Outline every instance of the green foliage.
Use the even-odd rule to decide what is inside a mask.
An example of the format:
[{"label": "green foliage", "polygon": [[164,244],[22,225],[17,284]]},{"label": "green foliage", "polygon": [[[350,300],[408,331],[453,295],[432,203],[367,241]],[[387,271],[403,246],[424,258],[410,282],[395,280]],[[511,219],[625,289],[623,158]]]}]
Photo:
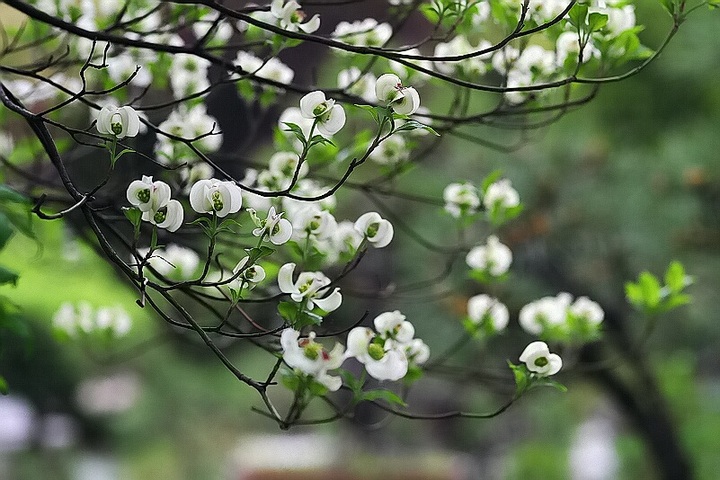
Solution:
[{"label": "green foliage", "polygon": [[627,300],[640,311],[649,316],[660,314],[689,303],[691,299],[690,295],[684,293],[685,288],[693,283],[692,277],[686,275],[684,267],[680,262],[674,261],[669,266],[664,276],[665,286],[661,286],[660,280],[648,271],[640,272],[637,282],[626,282],[625,291]]}]

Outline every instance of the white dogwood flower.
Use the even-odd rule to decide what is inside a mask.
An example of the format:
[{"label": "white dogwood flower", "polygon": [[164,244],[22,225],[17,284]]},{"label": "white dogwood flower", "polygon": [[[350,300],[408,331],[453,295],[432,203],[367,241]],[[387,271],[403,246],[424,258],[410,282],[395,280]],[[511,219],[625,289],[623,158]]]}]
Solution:
[{"label": "white dogwood flower", "polygon": [[386,348],[385,341],[369,328],[363,327],[356,327],[348,333],[347,342],[347,355],[355,358],[363,364],[369,375],[378,380],[389,380],[393,381],[401,379],[407,374],[409,363],[404,349],[388,344],[390,348]]},{"label": "white dogwood flower", "polygon": [[179,201],[172,199],[155,210],[144,211],[142,215],[142,220],[146,221],[172,232],[176,231],[182,224],[184,219],[184,211],[182,206]]},{"label": "white dogwood flower", "polygon": [[536,341],[529,344],[520,355],[519,360],[525,363],[529,371],[536,373],[539,376],[549,376],[558,373],[562,367],[562,360],[560,356],[556,354],[550,353],[549,349],[546,343],[541,341]]},{"label": "white dogwood flower", "polygon": [[228,181],[222,181],[214,179],[206,179],[197,181],[191,188],[189,198],[191,206],[197,213],[208,213],[213,212],[219,217],[224,217],[232,213],[236,213],[241,208],[242,202],[242,195],[241,190],[235,183]]},{"label": "white dogwood flower", "polygon": [[512,252],[506,245],[502,244],[496,236],[492,235],[487,240],[486,244],[474,247],[468,253],[466,257],[466,262],[469,267],[475,270],[485,271],[494,276],[500,276],[507,272],[512,262]]},{"label": "white dogwood flower", "polygon": [[337,286],[330,294],[327,287],[332,281],[321,272],[301,272],[297,280],[293,282],[293,276],[296,265],[295,263],[287,263],[281,267],[278,273],[278,285],[282,293],[289,294],[293,301],[298,303],[305,302],[308,310],[312,310],[316,304],[321,309],[327,312],[331,312],[339,308],[342,302],[342,296]]},{"label": "white dogwood flower", "polygon": [[339,131],[345,125],[346,119],[345,111],[341,105],[335,103],[334,99],[326,99],[325,94],[321,91],[313,91],[302,97],[300,101],[300,111],[304,118],[315,120],[317,129],[322,135],[331,136]]},{"label": "white dogwood flower", "polygon": [[382,248],[388,245],[392,240],[394,233],[394,229],[392,225],[388,220],[384,219],[376,212],[367,212],[359,217],[354,224],[356,230],[376,248]]},{"label": "white dogwood flower", "polygon": [[345,360],[344,347],[337,342],[330,352],[321,344],[315,341],[315,333],[311,331],[308,337],[301,339],[299,331],[289,328],[282,331],[280,341],[283,352],[283,360],[292,368],[312,377],[331,391],[337,391],[342,384],[340,377],[331,376],[326,372],[340,367]]},{"label": "white dogwood flower", "polygon": [[291,237],[293,232],[293,228],[290,222],[286,219],[282,218],[283,212],[276,213],[275,207],[270,207],[266,219],[260,219],[255,210],[251,208],[247,209],[250,214],[252,220],[256,227],[252,232],[254,236],[259,237],[267,234],[269,241],[275,245],[281,245],[287,242]]},{"label": "white dogwood flower", "polygon": [[366,327],[357,327],[349,332],[347,340],[347,355],[354,357],[364,365],[369,375],[378,380],[399,380],[407,374],[410,364],[423,364],[429,357],[429,348],[419,339],[414,338],[415,330],[412,324],[406,320],[404,315],[398,311],[380,313],[374,320],[375,331]]},{"label": "white dogwood flower", "polygon": [[126,193],[126,197],[131,204],[143,212],[150,211],[155,211],[162,206],[166,205],[169,201],[171,197],[171,190],[169,185],[162,181],[153,181],[152,177],[143,175],[141,180],[134,180],[128,187]]},{"label": "white dogwood flower", "polygon": [[99,133],[108,135],[112,135],[119,139],[136,136],[139,132],[140,124],[139,115],[132,107],[128,106],[118,107],[114,105],[106,105],[99,111],[97,119],[96,126]]},{"label": "white dogwood flower", "polygon": [[467,303],[467,311],[469,319],[475,324],[479,325],[485,322],[489,322],[495,332],[501,331],[505,329],[509,320],[509,313],[507,307],[497,299],[484,294],[479,294],[470,298]]},{"label": "white dogwood flower", "polygon": [[471,215],[475,213],[480,205],[480,200],[476,186],[467,182],[462,184],[458,183],[451,183],[444,189],[443,196],[445,203],[444,209],[453,217],[458,218]]},{"label": "white dogwood flower", "polygon": [[270,12],[278,21],[279,26],[284,29],[295,32],[299,30],[309,34],[315,32],[320,26],[320,16],[316,14],[305,23],[306,15],[300,8],[300,4],[293,0],[285,3],[285,0],[273,0],[270,7]]},{"label": "white dogwood flower", "polygon": [[546,327],[560,327],[565,325],[567,321],[568,310],[572,301],[572,296],[564,291],[555,296],[547,296],[534,301],[521,308],[519,315],[519,322],[522,328],[527,332],[534,335],[538,335],[542,333]]},{"label": "white dogwood flower", "polygon": [[251,288],[256,284],[262,282],[266,276],[266,272],[262,266],[255,264],[246,267],[250,257],[246,256],[239,261],[237,265],[233,269],[233,275],[239,275],[236,279],[229,284],[230,288],[233,288],[238,291],[243,283]]},{"label": "white dogwood flower", "polygon": [[599,325],[604,319],[604,312],[600,305],[585,296],[580,296],[569,307],[569,312],[576,317],[584,320],[592,325]]},{"label": "white dogwood flower", "polygon": [[507,209],[515,207],[520,204],[520,200],[518,192],[513,188],[510,179],[503,179],[490,184],[487,188],[484,195],[483,201],[484,207],[490,211],[500,208]]},{"label": "white dogwood flower", "polygon": [[416,112],[420,105],[420,100],[418,92],[412,87],[404,87],[401,80],[397,75],[388,73],[380,76],[377,80],[375,88],[376,94],[379,102],[392,107],[395,112],[402,115],[410,115]]}]

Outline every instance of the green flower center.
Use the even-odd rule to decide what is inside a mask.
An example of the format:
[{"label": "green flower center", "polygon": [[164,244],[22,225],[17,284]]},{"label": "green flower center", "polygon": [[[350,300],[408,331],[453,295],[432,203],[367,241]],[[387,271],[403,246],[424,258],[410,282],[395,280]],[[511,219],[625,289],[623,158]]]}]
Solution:
[{"label": "green flower center", "polygon": [[137,192],[136,195],[137,198],[140,202],[145,203],[149,202],[151,193],[149,188],[145,189],[144,189]]},{"label": "green flower center", "polygon": [[375,223],[371,224],[367,227],[366,232],[366,234],[368,238],[372,238],[376,236],[378,232],[380,226],[379,221]]},{"label": "green flower center", "polygon": [[154,214],[154,219],[155,223],[159,224],[165,221],[165,220],[167,216],[167,209],[164,207],[160,209]]},{"label": "green flower center", "polygon": [[216,211],[222,210],[224,205],[223,202],[220,192],[217,192],[217,191],[212,193],[211,197],[213,206],[213,209]]},{"label": "green flower center", "polygon": [[313,116],[318,117],[322,115],[327,112],[328,108],[328,106],[327,102],[323,102],[319,104],[313,109]]},{"label": "green flower center", "polygon": [[371,358],[375,360],[379,360],[383,358],[385,353],[384,349],[381,345],[374,343],[373,343],[368,346],[368,353]]},{"label": "green flower center", "polygon": [[321,356],[322,352],[322,345],[312,342],[303,347],[304,349],[304,354],[307,358],[311,360],[315,360]]},{"label": "green flower center", "polygon": [[547,365],[549,363],[547,358],[545,357],[538,357],[534,362],[535,365],[539,367],[543,367]]}]

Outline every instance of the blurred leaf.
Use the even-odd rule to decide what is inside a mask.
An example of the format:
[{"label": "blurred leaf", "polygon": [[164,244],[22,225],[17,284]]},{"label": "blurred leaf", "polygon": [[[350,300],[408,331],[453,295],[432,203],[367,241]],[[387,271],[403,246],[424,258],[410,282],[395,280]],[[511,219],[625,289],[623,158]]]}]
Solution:
[{"label": "blurred leaf", "polygon": [[361,401],[374,401],[382,399],[386,401],[391,404],[394,404],[402,406],[407,406],[403,399],[393,392],[389,390],[385,389],[377,389],[363,392],[360,398]]},{"label": "blurred leaf", "polygon": [[16,285],[19,277],[16,273],[0,265],[0,285],[10,284]]},{"label": "blurred leaf", "polygon": [[9,386],[7,382],[2,375],[1,377],[0,375],[0,394],[5,395],[9,394]]}]

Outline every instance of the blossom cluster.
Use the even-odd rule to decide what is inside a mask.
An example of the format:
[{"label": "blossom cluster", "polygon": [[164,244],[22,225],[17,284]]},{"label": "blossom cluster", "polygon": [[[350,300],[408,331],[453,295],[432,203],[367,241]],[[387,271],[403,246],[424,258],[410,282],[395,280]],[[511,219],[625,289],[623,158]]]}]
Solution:
[{"label": "blossom cluster", "polygon": [[281,335],[281,343],[284,361],[299,373],[310,376],[331,391],[339,389],[342,383],[340,378],[328,374],[329,370],[337,369],[349,358],[354,358],[365,366],[367,373],[375,379],[395,381],[404,378],[412,365],[421,365],[429,359],[430,351],[426,344],[420,339],[414,337],[415,329],[399,311],[381,313],[373,320],[375,330],[365,327],[357,327],[350,331],[347,338],[347,349],[337,342],[329,352],[322,344],[315,341],[316,335],[313,331],[306,337],[300,339],[300,332],[290,328],[284,330]]},{"label": "blossom cluster", "polygon": [[547,296],[529,303],[522,308],[519,315],[519,321],[522,328],[533,335],[546,335],[550,337],[571,335],[575,334],[591,336],[596,333],[604,318],[604,312],[600,305],[584,296],[575,299],[568,293],[562,292],[555,296]]},{"label": "blossom cluster", "polygon": [[129,332],[132,326],[132,321],[125,309],[120,306],[93,308],[88,302],[80,302],[76,304],[67,302],[62,304],[53,316],[52,323],[55,330],[71,337],[76,337],[81,334],[90,334],[94,332],[105,332],[115,338],[123,337]]}]

